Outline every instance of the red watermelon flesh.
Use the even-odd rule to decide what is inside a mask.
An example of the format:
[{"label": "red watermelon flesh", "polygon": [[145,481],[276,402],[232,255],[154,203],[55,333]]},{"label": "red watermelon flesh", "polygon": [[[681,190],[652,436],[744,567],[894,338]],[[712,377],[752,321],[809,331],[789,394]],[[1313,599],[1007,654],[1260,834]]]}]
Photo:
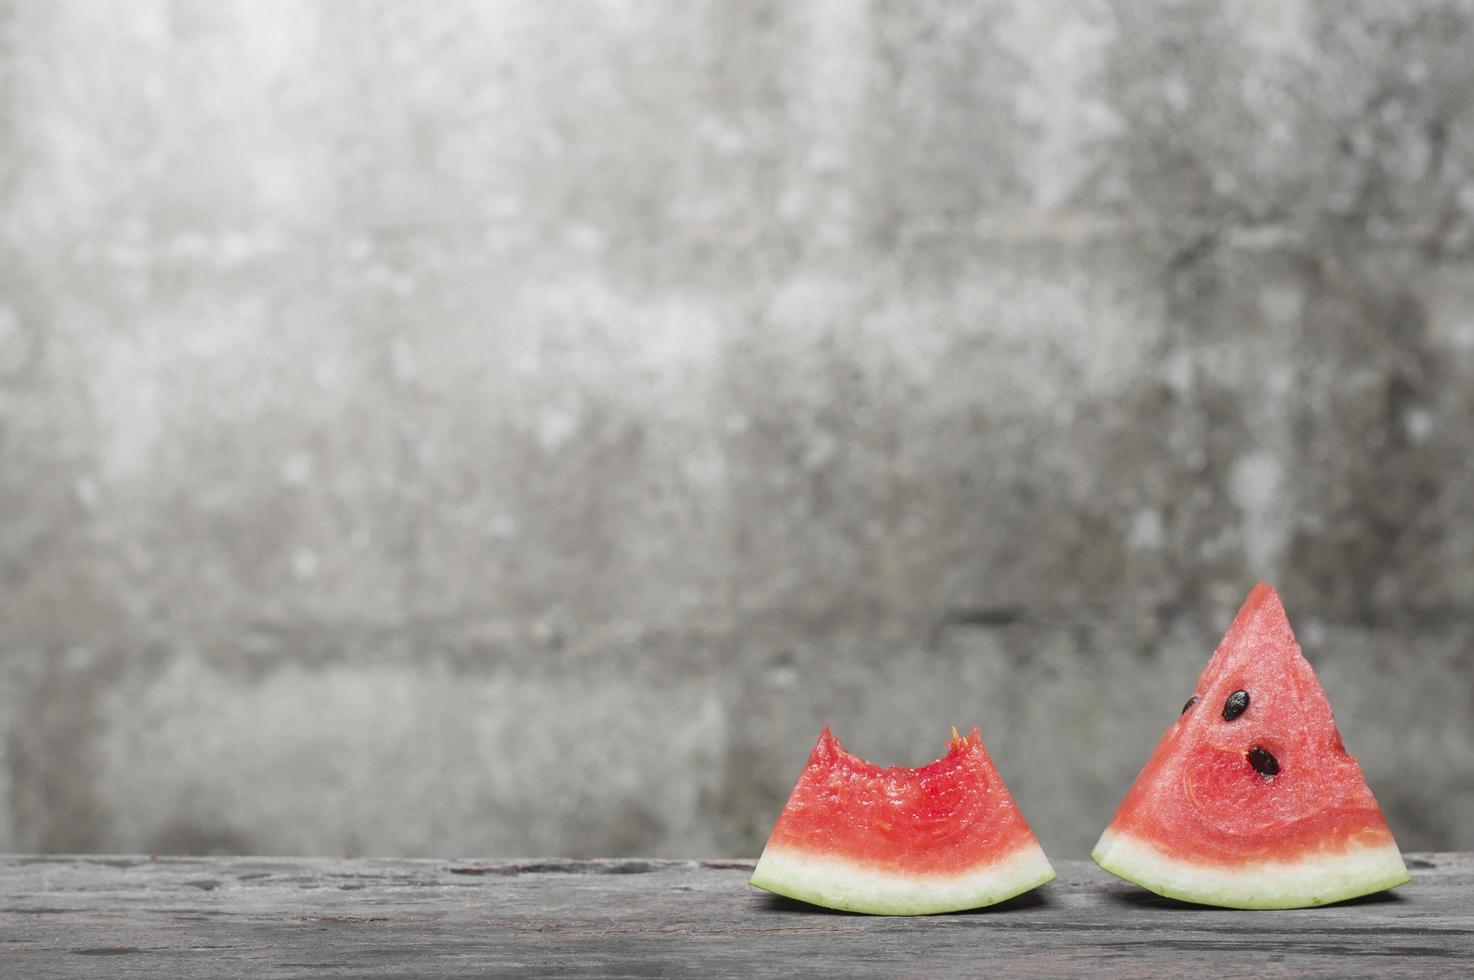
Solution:
[{"label": "red watermelon flesh", "polygon": [[1051,880],[1055,873],[984,748],[977,727],[965,738],[954,735],[943,758],[918,768],[883,768],[849,754],[826,726],[776,824],[752,878],[753,886],[821,906],[875,914],[924,914],[982,907],[1020,894]]},{"label": "red watermelon flesh", "polygon": [[1197,682],[1193,698],[1163,736],[1091,855],[1106,870],[1169,897],[1227,907],[1284,908],[1323,904],[1383,890],[1410,880],[1396,843],[1355,759],[1346,752],[1325,694],[1296,641],[1276,591],[1264,583],[1252,591]]}]

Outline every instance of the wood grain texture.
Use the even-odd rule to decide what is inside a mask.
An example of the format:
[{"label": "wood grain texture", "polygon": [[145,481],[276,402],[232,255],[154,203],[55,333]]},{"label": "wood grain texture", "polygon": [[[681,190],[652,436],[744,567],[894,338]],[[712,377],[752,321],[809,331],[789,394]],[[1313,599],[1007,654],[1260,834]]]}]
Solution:
[{"label": "wood grain texture", "polygon": [[491,862],[383,859],[60,857],[0,856],[0,977],[361,976],[947,976],[1192,975],[1397,976],[1474,974],[1474,854],[1409,854],[1413,882],[1391,893],[1329,907],[1285,912],[1240,912],[1200,908],[1163,899],[1110,877],[1085,861],[1057,861],[1058,881],[1008,903],[980,912],[912,919],[867,917],[819,910],[760,893],[746,884],[753,862],[632,860]]}]

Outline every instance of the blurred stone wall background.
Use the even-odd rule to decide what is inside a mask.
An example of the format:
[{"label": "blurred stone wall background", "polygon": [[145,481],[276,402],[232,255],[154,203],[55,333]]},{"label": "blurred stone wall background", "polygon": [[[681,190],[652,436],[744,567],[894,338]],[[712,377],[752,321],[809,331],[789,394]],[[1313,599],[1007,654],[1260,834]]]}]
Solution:
[{"label": "blurred stone wall background", "polygon": [[866,757],[915,765],[938,754],[951,725],[977,724],[1050,852],[1084,855],[1254,581],[1274,581],[1404,847],[1474,849],[1474,3],[631,1],[622,3],[0,2],[0,850],[531,855],[755,855],[822,723]]}]

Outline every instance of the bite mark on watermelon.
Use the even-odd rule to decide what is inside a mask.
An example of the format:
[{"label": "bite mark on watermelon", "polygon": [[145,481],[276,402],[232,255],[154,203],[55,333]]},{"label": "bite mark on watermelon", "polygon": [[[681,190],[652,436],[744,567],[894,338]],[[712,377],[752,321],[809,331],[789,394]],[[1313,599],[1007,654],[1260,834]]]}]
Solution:
[{"label": "bite mark on watermelon", "polygon": [[825,907],[872,914],[915,915],[979,908],[1009,899],[1054,879],[1055,873],[989,757],[976,727],[965,738],[954,735],[943,758],[918,768],[882,768],[848,753],[827,727],[822,732],[757,864],[751,883],[770,892]]},{"label": "bite mark on watermelon", "polygon": [[1103,869],[1165,896],[1198,903],[1240,908],[1289,908],[1325,904],[1385,890],[1410,880],[1398,847],[1355,759],[1346,752],[1325,693],[1301,652],[1276,591],[1262,582],[1252,591],[1197,682],[1191,701],[1162,737],[1091,855]]}]

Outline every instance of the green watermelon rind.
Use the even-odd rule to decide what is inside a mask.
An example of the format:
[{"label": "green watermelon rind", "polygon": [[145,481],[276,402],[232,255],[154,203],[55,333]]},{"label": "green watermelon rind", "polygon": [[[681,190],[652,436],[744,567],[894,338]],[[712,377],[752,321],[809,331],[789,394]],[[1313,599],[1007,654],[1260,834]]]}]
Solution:
[{"label": "green watermelon rind", "polygon": [[1092,859],[1105,871],[1167,898],[1224,908],[1268,910],[1314,907],[1377,893],[1409,882],[1411,878],[1395,843],[1340,851],[1309,854],[1295,861],[1263,862],[1234,867],[1171,858],[1147,842],[1106,829],[1092,854]]},{"label": "green watermelon rind", "polygon": [[772,893],[825,908],[868,914],[906,916],[962,911],[990,906],[1024,894],[1057,877],[1038,843],[1032,843],[993,863],[958,873],[911,874],[874,868],[831,855],[805,853],[792,848],[766,847],[752,876],[751,885]]}]

